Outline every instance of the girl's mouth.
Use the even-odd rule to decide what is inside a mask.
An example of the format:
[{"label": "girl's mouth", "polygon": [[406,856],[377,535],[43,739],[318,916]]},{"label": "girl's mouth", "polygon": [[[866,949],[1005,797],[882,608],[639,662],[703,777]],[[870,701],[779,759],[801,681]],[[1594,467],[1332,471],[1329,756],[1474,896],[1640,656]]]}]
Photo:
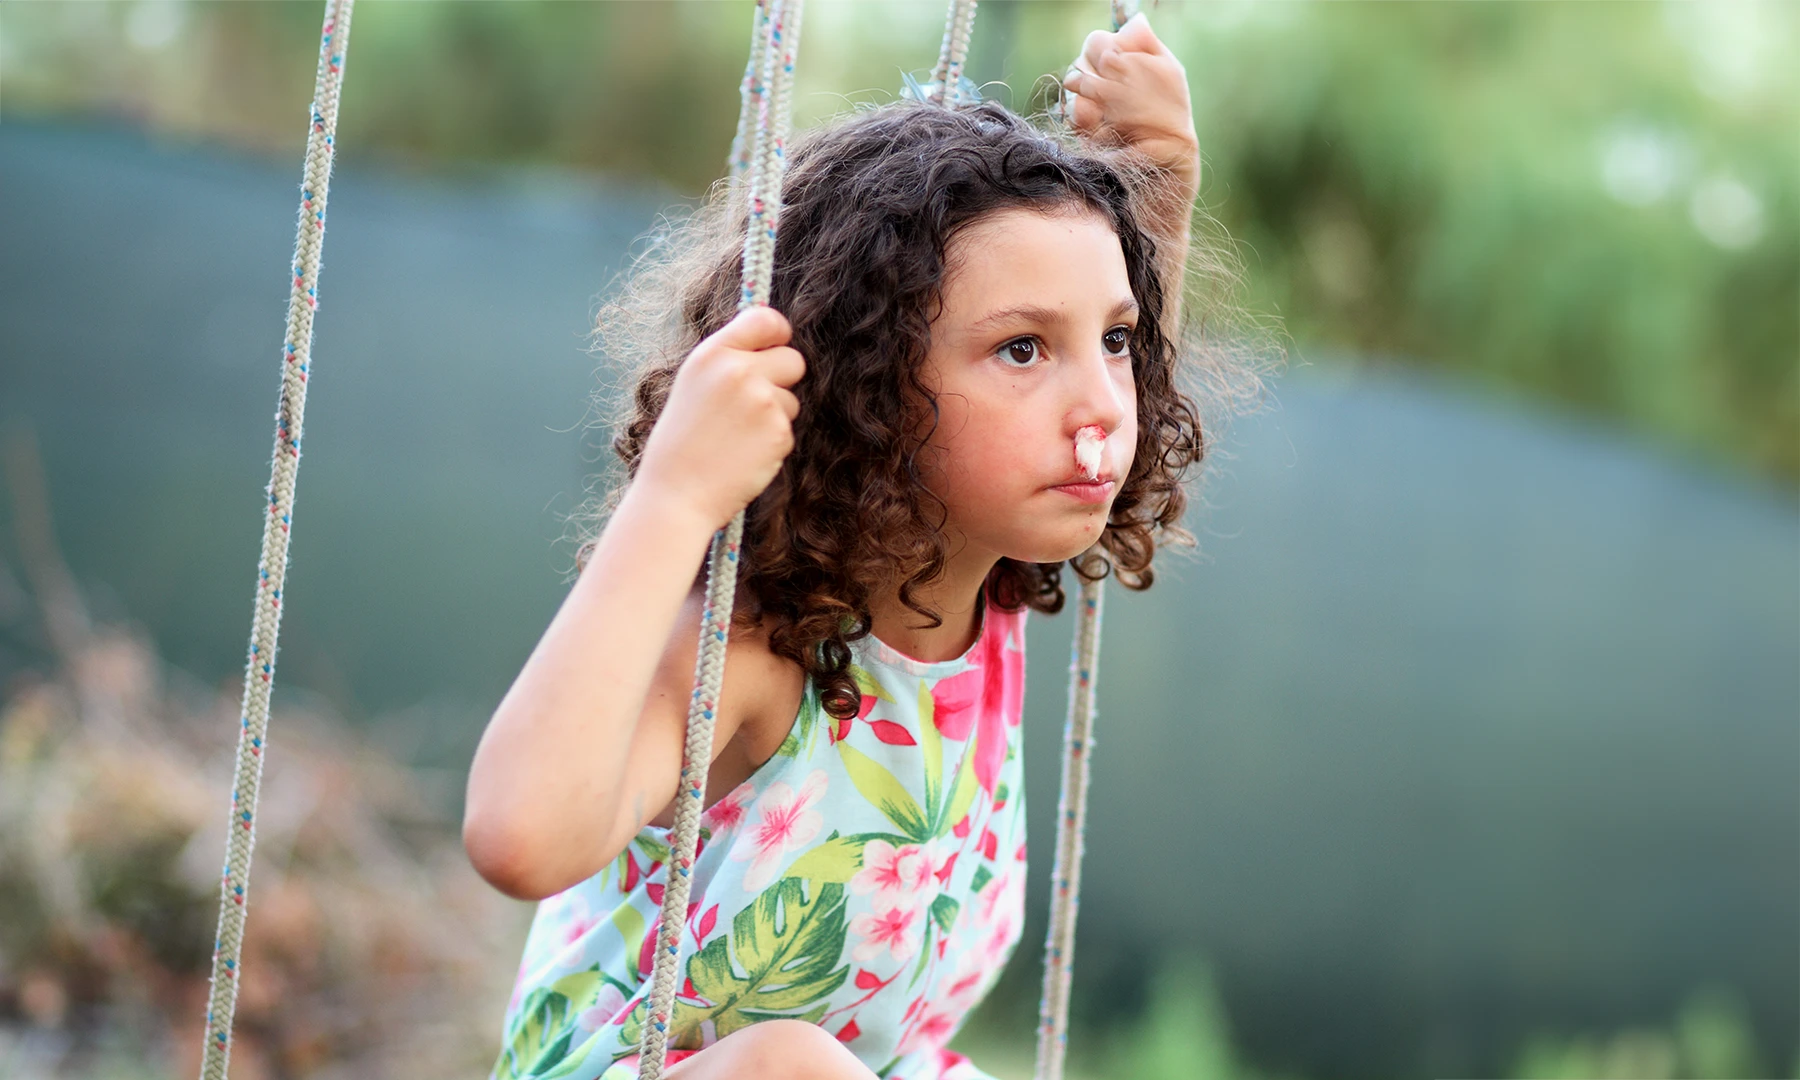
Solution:
[{"label": "girl's mouth", "polygon": [[1081,481],[1055,485],[1052,489],[1066,494],[1084,503],[1097,504],[1107,501],[1113,493],[1115,482],[1109,479],[1097,481]]}]

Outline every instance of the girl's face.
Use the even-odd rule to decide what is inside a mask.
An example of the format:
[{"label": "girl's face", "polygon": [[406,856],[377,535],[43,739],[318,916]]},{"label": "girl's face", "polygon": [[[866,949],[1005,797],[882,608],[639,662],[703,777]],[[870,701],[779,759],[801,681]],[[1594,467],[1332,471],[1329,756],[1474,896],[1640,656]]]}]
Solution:
[{"label": "girl's face", "polygon": [[[941,314],[931,327],[931,343],[921,376],[937,397],[940,419],[921,461],[929,488],[946,503],[955,558],[1007,557],[1028,562],[1055,562],[1078,555],[1100,538],[1121,482],[1131,469],[1137,440],[1135,387],[1128,340],[1139,319],[1118,237],[1103,217],[1083,207],[1048,213],[1016,208],[992,212],[966,227],[951,243]],[[1077,431],[1097,425],[1105,434],[1096,483],[1086,481],[1074,457]]]}]

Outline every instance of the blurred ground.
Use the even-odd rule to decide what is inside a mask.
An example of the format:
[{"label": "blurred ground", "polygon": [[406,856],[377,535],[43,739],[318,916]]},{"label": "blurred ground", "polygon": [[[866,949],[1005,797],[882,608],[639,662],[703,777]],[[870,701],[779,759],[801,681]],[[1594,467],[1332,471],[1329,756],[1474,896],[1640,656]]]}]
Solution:
[{"label": "blurred ground", "polygon": [[[0,713],[0,1073],[21,1080],[40,1076],[193,1075],[198,1070],[226,827],[224,795],[230,786],[239,694],[229,681],[211,688],[165,665],[140,627],[95,622],[54,544],[33,444],[16,431],[6,447],[6,475],[37,619],[54,645],[56,665],[11,679]],[[277,703],[267,747],[281,756],[262,793],[231,1067],[235,1077],[427,1077],[482,1074],[492,1061],[496,1020],[511,988],[506,965],[494,961],[522,944],[523,911],[481,883],[465,861],[454,823],[419,794],[407,772],[349,731],[338,717]],[[11,602],[24,597],[10,566],[0,565]]]}]

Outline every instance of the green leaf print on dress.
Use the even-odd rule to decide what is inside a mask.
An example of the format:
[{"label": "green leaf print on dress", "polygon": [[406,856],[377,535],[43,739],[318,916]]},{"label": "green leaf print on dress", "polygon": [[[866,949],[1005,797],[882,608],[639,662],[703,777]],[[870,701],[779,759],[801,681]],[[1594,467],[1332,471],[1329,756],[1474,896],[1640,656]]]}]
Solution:
[{"label": "green leaf print on dress", "polygon": [[907,839],[920,842],[928,839],[926,815],[904,785],[885,767],[841,740],[836,746],[845,768],[857,790],[883,813]]},{"label": "green leaf print on dress", "polygon": [[[945,1045],[1003,967],[1021,933],[1025,850],[1018,748],[1024,614],[989,607],[978,642],[956,660],[917,662],[872,639],[853,642],[851,671],[862,700],[846,718],[827,715],[810,680],[781,748],[753,774],[702,812],[703,844],[695,856],[668,1041],[676,1062],[764,1019],[795,1019],[822,1026],[873,1072],[915,1080],[985,1080],[989,1077]],[[539,905],[503,1030],[507,1044],[494,1080],[629,1080],[646,1025],[655,916],[670,874],[664,829],[649,826],[600,872]]]},{"label": "green leaf print on dress", "polygon": [[689,1026],[711,1018],[720,1039],[755,1021],[788,1017],[816,1020],[809,1007],[829,997],[847,978],[849,966],[838,966],[846,938],[844,886],[786,877],[762,892],[753,904],[737,914],[730,935],[713,939],[689,961],[687,974],[699,996],[713,1003],[709,1008],[678,1008],[675,1021],[677,1031],[685,1034]]},{"label": "green leaf print on dress", "polygon": [[518,1011],[516,1024],[508,1034],[494,1073],[496,1080],[549,1080],[570,1075],[584,1063],[595,1037],[591,1031],[580,1046],[573,1045],[575,1038],[585,1032],[579,1021],[582,1012],[595,1006],[607,985],[627,994],[631,988],[595,969],[567,975],[549,986],[534,989]]},{"label": "green leaf print on dress", "polygon": [[788,735],[776,751],[776,755],[794,758],[809,754],[823,713],[812,687],[809,683],[805,689],[796,719]]},{"label": "green leaf print on dress", "polygon": [[[893,772],[844,741],[838,741],[837,748],[846,770],[858,791],[892,822],[905,840],[921,843],[944,836],[972,805],[978,781],[972,765],[978,744],[978,733],[970,731],[955,773],[954,786],[946,800],[943,793],[943,741],[934,721],[934,704],[929,681],[919,679],[917,727],[920,731],[925,803],[923,808]],[[881,689],[864,670],[852,666],[867,696]],[[880,698],[891,702],[893,698],[882,690]]]}]

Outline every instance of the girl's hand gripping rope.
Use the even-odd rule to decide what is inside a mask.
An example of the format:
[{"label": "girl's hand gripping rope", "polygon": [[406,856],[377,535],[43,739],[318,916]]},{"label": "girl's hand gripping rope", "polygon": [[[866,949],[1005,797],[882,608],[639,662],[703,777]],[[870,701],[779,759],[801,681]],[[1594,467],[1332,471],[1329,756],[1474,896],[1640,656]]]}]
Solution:
[{"label": "girl's hand gripping rope", "polygon": [[1091,137],[1115,139],[1140,151],[1186,184],[1190,200],[1198,191],[1200,161],[1185,70],[1177,58],[1155,35],[1141,11],[1116,32],[1096,31],[1088,36],[1081,53],[1061,85],[1074,96],[1069,113],[1075,131]]},{"label": "girl's hand gripping rope", "polygon": [[694,348],[678,371],[665,406],[652,428],[634,483],[653,486],[664,495],[684,501],[716,529],[723,526],[769,485],[794,445],[792,424],[800,405],[790,389],[805,373],[805,363],[799,352],[787,345],[792,333],[788,319],[770,307],[748,308]]}]

